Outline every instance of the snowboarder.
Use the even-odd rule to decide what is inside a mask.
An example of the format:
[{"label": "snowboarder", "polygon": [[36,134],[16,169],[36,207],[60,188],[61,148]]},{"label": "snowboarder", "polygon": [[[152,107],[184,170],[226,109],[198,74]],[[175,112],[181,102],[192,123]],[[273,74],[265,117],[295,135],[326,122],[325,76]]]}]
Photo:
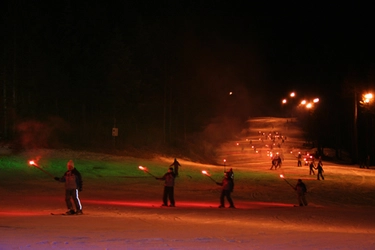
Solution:
[{"label": "snowboarder", "polygon": [[[81,190],[82,192],[82,178],[80,172],[74,167],[74,163],[71,159],[67,164],[67,169],[68,169],[65,173],[61,178],[57,177],[53,178],[57,181],[61,182],[65,182],[65,200],[68,211],[65,213],[69,215],[76,214],[82,214],[82,206],[78,195]],[[76,210],[74,210],[73,205],[71,201],[71,199],[73,200],[75,207]]]},{"label": "snowboarder", "polygon": [[178,162],[176,158],[175,157],[174,162],[169,166],[172,167],[173,165],[174,169],[175,177],[178,177],[178,173],[179,167],[181,167],[180,163]]},{"label": "snowboarder", "polygon": [[156,177],[157,180],[164,180],[165,182],[164,187],[163,198],[163,202],[162,206],[168,206],[168,198],[170,203],[169,207],[175,207],[174,190],[174,186],[175,174],[172,167],[171,166],[168,170],[168,172],[163,175],[164,176],[160,178]]},{"label": "snowboarder", "polygon": [[234,184],[233,180],[231,177],[229,172],[225,172],[224,177],[221,183],[220,182],[216,182],[216,184],[222,186],[222,190],[220,198],[220,204],[219,208],[225,208],[224,199],[226,197],[230,205],[229,208],[235,208],[233,201],[231,197],[231,193],[233,192]]},{"label": "snowboarder", "polygon": [[303,183],[301,179],[298,179],[298,181],[294,189],[295,189],[297,193],[298,203],[299,201],[299,206],[307,206],[308,204],[306,199],[305,194],[307,191],[306,185]]}]

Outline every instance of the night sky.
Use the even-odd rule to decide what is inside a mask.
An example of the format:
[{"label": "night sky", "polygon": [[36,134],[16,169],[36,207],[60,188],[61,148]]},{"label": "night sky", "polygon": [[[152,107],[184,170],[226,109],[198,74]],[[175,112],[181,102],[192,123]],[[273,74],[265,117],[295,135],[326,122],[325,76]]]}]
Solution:
[{"label": "night sky", "polygon": [[[147,129],[149,137],[161,130],[164,137],[156,140],[172,141],[183,134],[204,131],[208,124],[224,122],[235,117],[241,122],[247,117],[269,115],[280,116],[280,101],[292,91],[296,91],[300,97],[319,97],[330,109],[339,108],[339,103],[351,102],[351,91],[369,90],[374,82],[374,39],[372,33],[374,23],[370,6],[305,3],[301,5],[267,3],[263,5],[242,1],[154,1],[36,1],[3,1],[1,8],[2,34],[1,44],[3,48],[2,64],[3,102],[7,102],[7,110],[2,113],[3,134],[9,134],[10,127],[29,119],[46,122],[55,116],[71,125],[71,129],[85,138],[87,131],[103,131],[95,133],[105,139],[107,127],[118,126],[126,136],[126,140],[131,140],[130,134]],[[329,110],[335,113],[343,111]]]}]

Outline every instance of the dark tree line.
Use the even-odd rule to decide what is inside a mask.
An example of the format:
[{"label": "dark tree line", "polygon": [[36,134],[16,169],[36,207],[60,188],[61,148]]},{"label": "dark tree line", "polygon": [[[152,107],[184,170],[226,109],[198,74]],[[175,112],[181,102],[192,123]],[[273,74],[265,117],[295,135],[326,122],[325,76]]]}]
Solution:
[{"label": "dark tree line", "polygon": [[[197,29],[200,25],[190,21],[185,16],[171,18],[155,15],[147,15],[137,14],[135,6],[126,3],[118,6],[122,11],[115,8],[108,3],[63,1],[56,3],[46,1],[36,2],[18,0],[5,2],[1,12],[3,27],[1,70],[1,136],[3,140],[16,142],[23,147],[47,146],[52,147],[58,146],[121,149],[131,146],[136,148],[183,147],[192,144],[198,148],[205,144],[196,141],[201,139],[202,134],[215,134],[218,140],[239,129],[241,123],[248,115],[244,90],[237,94],[236,104],[227,93],[233,89],[241,89],[242,81],[227,81],[234,72],[217,72],[226,67],[223,62],[218,62],[205,50],[211,46],[202,46]],[[226,127],[216,126],[220,132],[206,131],[210,123],[223,124],[227,123]],[[110,130],[117,126],[119,133],[117,138],[112,137]]]},{"label": "dark tree line", "polygon": [[[301,116],[307,139],[316,142],[319,150],[329,147],[336,148],[338,158],[342,157],[340,152],[347,151],[353,154],[374,154],[373,118],[370,107],[359,107],[356,131],[353,118],[353,93],[359,93],[372,87],[373,81],[369,62],[373,62],[372,51],[361,49],[360,45],[371,45],[370,39],[357,39],[364,31],[357,28],[357,33],[348,38],[345,25],[333,33],[322,24],[321,38],[313,32],[291,29],[285,34],[284,24],[295,24],[293,16],[283,22],[285,16],[278,16],[276,25],[272,22],[263,22],[275,16],[276,12],[258,16],[254,9],[251,16],[247,10],[239,14],[227,8],[220,9],[203,2],[184,6],[177,4],[172,7],[158,3],[136,3],[128,0],[121,3],[109,1],[44,1],[10,0],[1,2],[0,10],[2,27],[0,69],[1,88],[0,107],[0,131],[2,140],[14,143],[22,148],[41,147],[70,147],[105,150],[121,149],[183,150],[185,154],[214,154],[214,149],[217,144],[238,134],[247,119],[252,116],[278,115],[280,94],[285,83],[299,85],[305,84],[323,100],[320,106],[312,113]],[[113,126],[119,129],[118,137],[113,137],[111,133]],[[308,24],[315,30],[318,26],[313,22]],[[305,40],[300,40],[302,33],[306,36]],[[351,76],[351,72],[358,72],[356,76]],[[358,150],[354,150],[356,138]],[[347,81],[350,88],[344,86]]]}]

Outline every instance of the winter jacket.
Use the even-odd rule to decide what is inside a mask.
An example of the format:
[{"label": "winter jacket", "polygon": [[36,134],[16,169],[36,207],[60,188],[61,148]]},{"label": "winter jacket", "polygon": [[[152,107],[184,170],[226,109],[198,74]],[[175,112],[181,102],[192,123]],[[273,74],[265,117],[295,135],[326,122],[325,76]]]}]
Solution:
[{"label": "winter jacket", "polygon": [[222,190],[227,190],[233,192],[234,184],[234,183],[232,179],[228,177],[226,177],[226,179],[225,177],[221,183],[217,182],[218,185],[222,186]]},{"label": "winter jacket", "polygon": [[158,178],[156,179],[165,180],[165,186],[169,187],[173,187],[174,185],[175,173],[173,172],[167,172],[162,178]]},{"label": "winter jacket", "polygon": [[297,192],[297,193],[302,195],[306,193],[307,191],[306,185],[302,182],[300,182],[296,184],[295,189]]},{"label": "winter jacket", "polygon": [[65,189],[69,190],[70,189],[79,189],[80,192],[82,189],[82,179],[81,175],[77,169],[75,167],[74,169],[70,171],[71,170],[66,171],[64,175],[58,180],[61,182],[65,182]]}]

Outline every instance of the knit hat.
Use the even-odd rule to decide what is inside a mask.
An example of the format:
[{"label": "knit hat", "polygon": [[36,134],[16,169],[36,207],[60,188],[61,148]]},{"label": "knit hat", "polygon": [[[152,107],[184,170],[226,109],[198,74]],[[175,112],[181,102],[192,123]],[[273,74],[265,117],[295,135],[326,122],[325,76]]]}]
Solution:
[{"label": "knit hat", "polygon": [[72,166],[70,167],[74,168],[74,162],[71,160],[69,160],[67,164],[67,167]]}]

